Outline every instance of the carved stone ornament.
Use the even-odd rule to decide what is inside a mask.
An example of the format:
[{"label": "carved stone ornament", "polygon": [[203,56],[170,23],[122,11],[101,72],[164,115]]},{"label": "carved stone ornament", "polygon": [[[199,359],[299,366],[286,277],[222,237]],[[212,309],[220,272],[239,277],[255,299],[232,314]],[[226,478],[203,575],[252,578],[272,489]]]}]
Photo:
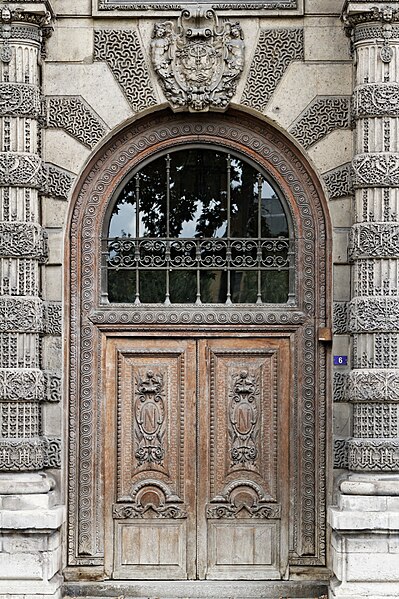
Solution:
[{"label": "carved stone ornament", "polygon": [[376,438],[399,438],[399,405],[394,403],[362,402],[364,403],[355,403],[353,407],[353,437],[365,439]]},{"label": "carved stone ornament", "polygon": [[352,168],[350,163],[346,163],[324,174],[323,177],[330,199],[337,198],[353,194],[353,177]]},{"label": "carved stone ornament", "polygon": [[399,369],[399,337],[397,333],[382,333],[374,333],[358,334],[353,337],[353,365],[355,369]]},{"label": "carved stone ornament", "polygon": [[346,1],[343,13],[343,17],[344,23],[347,29],[351,28],[363,23],[372,23],[379,22],[386,24],[399,21],[399,9],[391,6],[388,6],[386,2],[378,2],[378,0],[372,3],[366,2],[363,0],[351,0],[350,5],[354,5],[359,4],[363,5],[360,9],[356,8],[352,13],[348,7],[348,1]]},{"label": "carved stone ornament", "polygon": [[128,29],[94,29],[94,61],[105,61],[122,90],[129,103],[136,113],[157,103],[138,35],[132,27]]},{"label": "carved stone ornament", "polygon": [[45,262],[47,255],[47,240],[46,233],[41,226],[33,223],[17,222],[4,222],[0,224],[0,256],[13,257],[36,258],[41,262]]},{"label": "carved stone ornament", "polygon": [[356,471],[399,471],[399,439],[352,439],[348,440],[349,464],[349,469]]},{"label": "carved stone ornament", "polygon": [[44,466],[46,455],[45,443],[43,439],[39,438],[33,438],[29,439],[14,439],[0,440],[0,471],[29,471],[42,469]]},{"label": "carved stone ornament", "polygon": [[290,132],[306,149],[326,136],[335,129],[346,129],[350,127],[350,98],[345,96],[316,96],[289,129]]},{"label": "carved stone ornament", "polygon": [[153,66],[159,77],[166,97],[175,111],[205,112],[211,108],[215,110],[225,110],[236,91],[236,81],[242,71],[244,64],[244,45],[242,29],[238,23],[226,22],[219,26],[217,14],[211,9],[199,7],[183,10],[176,25],[170,21],[155,24],[151,45],[151,54]]},{"label": "carved stone ornament", "polygon": [[40,114],[40,91],[38,86],[21,83],[0,83],[0,115],[6,115],[32,117],[35,118]]},{"label": "carved stone ornament", "polygon": [[[182,4],[173,0],[165,0],[161,2],[152,0],[143,0],[139,2],[136,0],[98,0],[98,11],[145,11],[152,10],[156,11],[165,10],[182,10],[183,6],[187,5],[187,1]],[[226,10],[251,10],[256,12],[265,10],[270,11],[279,10],[294,10],[298,8],[298,0],[270,0],[242,2],[233,1],[216,3],[208,0],[208,3],[217,9]]]},{"label": "carved stone ornament", "polygon": [[58,469],[61,468],[61,447],[62,443],[61,438],[55,437],[43,437],[44,457],[43,464],[43,468],[54,468]]},{"label": "carved stone ornament", "polygon": [[346,392],[345,396],[347,401],[356,402],[370,402],[374,401],[379,402],[399,402],[399,371],[396,369],[371,369],[361,370],[363,369],[352,370],[349,374],[346,387]]},{"label": "carved stone ornament", "polygon": [[357,87],[354,92],[353,97],[353,114],[354,118],[381,116],[395,117],[399,116],[399,84],[392,82],[379,83],[364,84]]},{"label": "carved stone ornament", "polygon": [[385,186],[395,187],[399,186],[399,153],[386,153],[378,153],[360,154],[355,156],[352,163],[354,172],[354,184],[358,187],[387,187]]},{"label": "carved stone ornament", "polygon": [[352,261],[361,258],[385,258],[396,258],[399,252],[399,227],[397,224],[385,223],[369,223],[365,224],[356,224],[352,226],[350,235],[349,256]]},{"label": "carved stone ornament", "polygon": [[373,331],[382,332],[399,332],[399,298],[395,297],[369,297],[365,298],[356,298],[352,299],[349,305],[349,328],[352,333],[373,332]]},{"label": "carved stone ornament", "polygon": [[106,134],[107,128],[105,124],[99,116],[87,103],[84,99],[79,96],[53,96],[47,98],[47,121],[49,127],[60,128],[76,139],[85,146],[92,149],[102,138]]},{"label": "carved stone ornament", "polygon": [[347,401],[346,393],[347,391],[347,384],[349,373],[347,372],[342,372],[338,371],[333,373],[333,398],[334,402],[343,402]]},{"label": "carved stone ornament", "polygon": [[61,375],[57,372],[47,371],[43,372],[45,384],[45,401],[52,402],[57,402],[61,401]]},{"label": "carved stone ornament", "polygon": [[2,368],[0,371],[0,401],[39,401],[44,399],[45,387],[43,371],[36,369]]},{"label": "carved stone ornament", "polygon": [[69,198],[69,194],[76,176],[71,173],[51,163],[45,163],[44,167],[45,177],[45,182],[43,188],[43,192],[47,195],[61,199],[66,200]]},{"label": "carved stone ornament", "polygon": [[256,109],[260,111],[264,110],[287,69],[293,61],[299,61],[304,59],[304,39],[303,28],[281,28],[261,29],[257,46],[241,99],[242,104]]},{"label": "carved stone ornament", "polygon": [[334,438],[334,468],[344,469],[348,469],[348,439],[344,438]]},{"label": "carved stone ornament", "polygon": [[333,330],[334,334],[348,334],[348,302],[334,302],[333,307]]},{"label": "carved stone ornament", "polygon": [[52,335],[60,336],[62,333],[62,307],[61,302],[46,302],[44,305],[44,330],[45,334]]},{"label": "carved stone ornament", "polygon": [[11,152],[0,152],[0,186],[8,186],[10,185],[19,186],[40,187],[43,180],[43,171],[41,158],[35,154],[22,154]]},{"label": "carved stone ornament", "polygon": [[37,437],[28,439],[14,439],[0,440],[0,470],[5,471],[29,471],[40,470],[44,468],[61,468],[61,439],[56,437],[42,438]]},{"label": "carved stone ornament", "polygon": [[38,298],[30,298],[0,297],[0,332],[37,332],[39,333],[43,331],[43,306],[42,301]]}]

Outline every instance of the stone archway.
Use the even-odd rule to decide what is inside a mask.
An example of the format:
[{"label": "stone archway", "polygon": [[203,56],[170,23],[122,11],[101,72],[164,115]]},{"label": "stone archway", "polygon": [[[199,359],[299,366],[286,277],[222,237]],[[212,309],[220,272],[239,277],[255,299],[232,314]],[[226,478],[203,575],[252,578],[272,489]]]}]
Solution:
[{"label": "stone archway", "polygon": [[[83,173],[72,202],[67,243],[67,303],[69,310],[68,352],[69,380],[69,457],[68,578],[73,579],[136,578],[121,567],[115,567],[115,558],[109,548],[109,540],[114,534],[112,513],[114,476],[108,473],[120,465],[118,450],[113,451],[118,434],[114,429],[115,386],[108,382],[116,376],[115,352],[124,352],[131,339],[142,348],[151,346],[154,335],[194,339],[199,343],[211,338],[243,338],[273,339],[271,346],[281,345],[290,357],[290,384],[284,419],[289,419],[278,435],[286,440],[285,483],[279,493],[285,497],[285,532],[281,542],[285,547],[284,569],[274,569],[270,578],[286,577],[291,569],[324,568],[326,557],[326,520],[329,410],[327,400],[327,352],[320,330],[330,327],[330,227],[322,191],[312,170],[293,144],[271,126],[250,116],[231,111],[223,115],[176,116],[169,113],[155,114],[126,127],[99,150]],[[236,152],[258,164],[277,182],[290,208],[297,242],[295,300],[287,306],[256,306],[237,309],[226,306],[215,308],[116,305],[103,302],[101,270],[101,234],[108,205],[116,191],[134,167],[161,150],[193,143],[219,145]],[[187,574],[171,574],[170,578],[185,578]],[[108,407],[108,390],[114,398]],[[260,578],[268,579],[264,570]]]}]

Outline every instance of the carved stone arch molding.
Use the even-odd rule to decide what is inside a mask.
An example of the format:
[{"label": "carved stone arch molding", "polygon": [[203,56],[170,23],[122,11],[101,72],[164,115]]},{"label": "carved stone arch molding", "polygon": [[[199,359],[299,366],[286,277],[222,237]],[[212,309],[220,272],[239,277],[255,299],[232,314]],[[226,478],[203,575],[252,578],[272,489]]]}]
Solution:
[{"label": "carved stone arch molding", "polygon": [[[268,123],[237,111],[230,111],[224,114],[174,115],[170,111],[150,115],[129,125],[114,136],[94,155],[76,186],[70,210],[66,240],[66,298],[68,329],[68,517],[68,572],[72,579],[75,571],[87,571],[87,576],[104,576],[104,540],[109,532],[104,526],[104,510],[108,509],[103,486],[104,453],[108,444],[114,441],[104,437],[104,338],[108,335],[138,335],[161,328],[170,332],[229,331],[231,336],[243,329],[277,335],[283,331],[289,337],[293,367],[289,432],[290,438],[289,563],[291,567],[324,566],[326,562],[326,511],[329,458],[329,410],[327,382],[327,348],[319,340],[319,329],[330,326],[331,231],[326,202],[316,175],[294,144]],[[297,241],[296,264],[296,301],[292,304],[264,307],[256,304],[251,308],[217,307],[207,308],[171,306],[167,308],[157,306],[144,310],[136,306],[101,303],[101,237],[107,206],[129,171],[148,157],[167,148],[197,143],[222,146],[238,153],[256,163],[277,182],[291,211]]]}]

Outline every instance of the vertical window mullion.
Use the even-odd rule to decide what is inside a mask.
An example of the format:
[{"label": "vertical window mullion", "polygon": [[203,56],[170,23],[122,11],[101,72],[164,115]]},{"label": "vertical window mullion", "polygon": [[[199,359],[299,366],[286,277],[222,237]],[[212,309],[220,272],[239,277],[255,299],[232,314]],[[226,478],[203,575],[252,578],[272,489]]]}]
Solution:
[{"label": "vertical window mullion", "polygon": [[259,172],[257,175],[257,188],[258,210],[257,237],[258,235],[257,244],[257,260],[258,264],[257,281],[257,298],[256,303],[261,305],[262,301],[262,283],[261,279],[262,275],[261,267],[262,261],[262,200],[262,193],[263,177]]},{"label": "vertical window mullion", "polygon": [[140,217],[140,175],[138,172],[135,176],[135,198],[136,202],[135,235],[135,254],[136,268],[135,277],[136,281],[135,304],[140,304],[140,273],[139,269],[140,263]]},{"label": "vertical window mullion", "polygon": [[228,153],[226,161],[226,175],[227,209],[227,241],[226,256],[227,278],[227,283],[226,304],[231,304],[231,239],[230,241],[231,233],[231,214],[230,216],[231,208],[231,157]]},{"label": "vertical window mullion", "polygon": [[166,267],[166,284],[165,305],[170,305],[170,278],[169,274],[170,266],[170,162],[171,164],[170,154],[167,154],[166,157],[166,239],[165,257]]}]

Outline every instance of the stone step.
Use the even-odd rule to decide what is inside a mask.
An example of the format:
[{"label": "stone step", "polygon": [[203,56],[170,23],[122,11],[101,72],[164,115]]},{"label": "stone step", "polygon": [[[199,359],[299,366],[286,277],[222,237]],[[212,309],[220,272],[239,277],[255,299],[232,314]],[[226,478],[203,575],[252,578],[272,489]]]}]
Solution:
[{"label": "stone step", "polygon": [[88,599],[327,599],[327,586],[325,582],[256,581],[236,581],[226,582],[217,581],[213,582],[209,581],[129,581],[107,581],[105,582],[66,582],[63,590],[65,599],[79,599],[84,597]]}]

